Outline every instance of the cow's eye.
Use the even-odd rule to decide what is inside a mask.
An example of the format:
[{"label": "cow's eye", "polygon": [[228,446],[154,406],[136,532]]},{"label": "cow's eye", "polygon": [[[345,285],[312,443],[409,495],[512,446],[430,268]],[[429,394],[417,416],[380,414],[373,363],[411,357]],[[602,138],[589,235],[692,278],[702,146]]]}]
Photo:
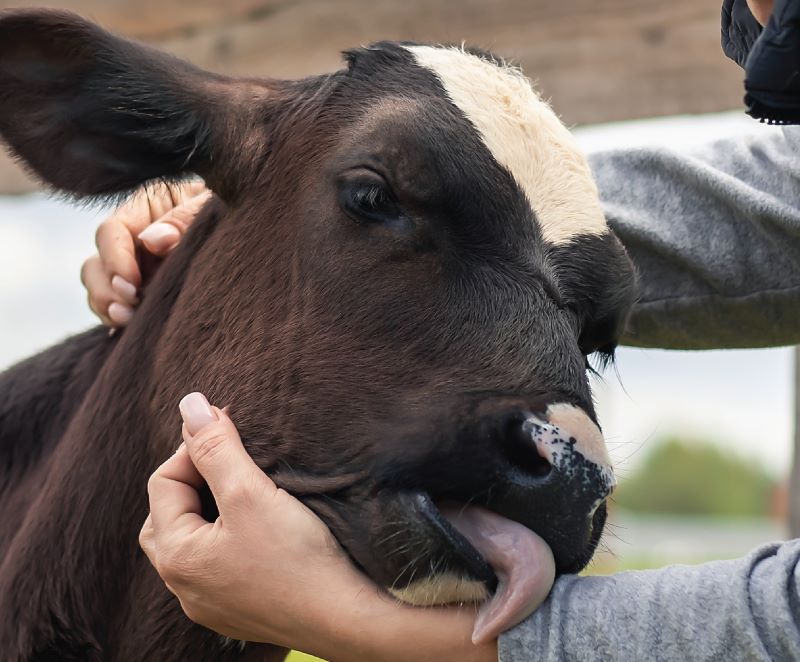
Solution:
[{"label": "cow's eye", "polygon": [[402,222],[403,216],[402,211],[394,196],[385,184],[374,179],[366,181],[353,181],[345,182],[341,185],[339,198],[342,208],[351,218],[360,223],[381,223],[391,225],[395,225]]}]

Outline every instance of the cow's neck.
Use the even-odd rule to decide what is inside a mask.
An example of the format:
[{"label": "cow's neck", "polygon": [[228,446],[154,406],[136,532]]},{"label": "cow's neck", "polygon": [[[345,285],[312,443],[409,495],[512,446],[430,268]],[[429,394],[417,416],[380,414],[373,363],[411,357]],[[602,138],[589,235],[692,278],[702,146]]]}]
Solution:
[{"label": "cow's neck", "polygon": [[154,366],[160,335],[172,312],[193,255],[214,230],[222,206],[212,206],[156,276],[130,326],[114,341],[117,345],[101,368],[48,462],[47,476],[20,530],[3,561],[0,577],[0,612],[13,615],[14,632],[2,633],[4,650],[17,651],[20,659],[33,659],[47,641],[66,631],[73,642],[60,642],[62,659],[106,659],[109,645],[114,646],[128,613],[109,614],[109,606],[126,604],[136,575],[142,573],[143,556],[135,542],[147,510],[146,478],[180,441],[176,402],[155,402]]}]

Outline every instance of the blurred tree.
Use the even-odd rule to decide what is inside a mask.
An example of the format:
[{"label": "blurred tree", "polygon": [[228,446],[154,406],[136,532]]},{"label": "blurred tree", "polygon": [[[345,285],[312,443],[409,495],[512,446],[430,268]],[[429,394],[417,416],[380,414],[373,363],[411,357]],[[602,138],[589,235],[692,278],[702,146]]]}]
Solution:
[{"label": "blurred tree", "polygon": [[770,512],[771,497],[775,488],[775,481],[760,465],[725,452],[710,443],[668,439],[656,446],[649,454],[640,468],[629,478],[623,481],[614,498],[616,505],[631,511],[701,515],[732,516],[767,516]]}]

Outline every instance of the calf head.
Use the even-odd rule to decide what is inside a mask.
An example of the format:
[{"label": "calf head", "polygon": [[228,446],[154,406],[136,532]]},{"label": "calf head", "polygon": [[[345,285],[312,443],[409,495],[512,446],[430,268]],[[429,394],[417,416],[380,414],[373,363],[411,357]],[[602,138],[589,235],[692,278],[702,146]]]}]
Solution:
[{"label": "calf head", "polygon": [[559,572],[577,571],[589,561],[600,535],[613,478],[589,394],[586,357],[596,351],[611,353],[633,297],[633,269],[622,247],[606,226],[589,169],[567,130],[521,74],[486,53],[458,48],[382,43],[348,52],[346,70],[297,82],[237,80],[209,74],[143,46],[119,39],[68,13],[35,11],[0,13],[0,134],[32,170],[55,187],[79,196],[109,195],[129,190],[148,180],[201,174],[218,196],[173,260],[187,261],[181,285],[157,281],[146,294],[145,308],[170,299],[154,343],[153,393],[140,395],[160,408],[188,390],[202,389],[217,402],[227,403],[256,462],[321,516],[350,555],[371,577],[411,603],[426,604],[482,599],[496,586],[496,570],[452,513],[476,505],[538,533],[551,546]]}]

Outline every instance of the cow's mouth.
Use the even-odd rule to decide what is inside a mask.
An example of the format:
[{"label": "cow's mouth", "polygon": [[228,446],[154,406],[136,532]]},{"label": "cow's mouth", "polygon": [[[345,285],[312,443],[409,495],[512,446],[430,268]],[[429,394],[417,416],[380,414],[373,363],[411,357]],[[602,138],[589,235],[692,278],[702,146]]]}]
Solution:
[{"label": "cow's mouth", "polygon": [[[442,512],[427,493],[422,492],[412,495],[413,502],[412,507],[421,518],[431,529],[431,537],[440,539],[460,561],[463,568],[473,580],[482,582],[490,594],[497,589],[498,579],[492,567],[483,556],[451,522]],[[467,507],[454,504],[443,504],[447,513],[457,513]]]},{"label": "cow's mouth", "polygon": [[480,612],[498,632],[513,625],[520,614],[546,597],[555,573],[575,573],[584,567],[594,553],[605,522],[605,500],[614,485],[613,473],[604,451],[600,430],[584,411],[572,405],[537,407],[544,413],[532,414],[536,407],[513,406],[504,401],[483,401],[480,409],[411,421],[405,426],[393,425],[388,434],[390,451],[369,467],[364,483],[339,499],[307,497],[309,504],[327,522],[341,544],[365,573],[404,602],[421,606],[481,602]]},{"label": "cow's mouth", "polygon": [[478,506],[447,504],[438,507],[426,492],[404,496],[409,506],[429,530],[428,536],[437,541],[446,552],[449,572],[393,592],[401,599],[417,604],[452,602],[483,602],[476,620],[474,640],[491,639],[518,622],[530,611],[531,606],[538,605],[548,593],[553,580],[554,566],[550,549],[540,537],[525,526]]}]

